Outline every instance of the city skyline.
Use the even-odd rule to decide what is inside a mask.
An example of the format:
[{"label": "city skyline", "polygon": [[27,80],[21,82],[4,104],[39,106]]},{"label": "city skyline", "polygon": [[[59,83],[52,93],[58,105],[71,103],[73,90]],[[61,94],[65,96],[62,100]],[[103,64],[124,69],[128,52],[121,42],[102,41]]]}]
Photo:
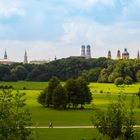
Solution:
[{"label": "city skyline", "polygon": [[86,2],[83,0],[46,0],[34,0],[29,1],[25,0],[24,1],[20,0],[0,0],[0,58],[3,58],[5,49],[7,50],[7,54],[9,59],[16,61],[23,61],[24,53],[26,49],[27,51],[29,60],[36,60],[49,59],[49,57],[52,61],[55,57],[60,58],[79,55],[80,53],[80,48],[82,44],[89,44],[91,47],[91,53],[92,57],[106,57],[108,50],[111,50],[112,58],[116,58],[116,53],[118,49],[122,52],[126,47],[130,54],[130,58],[137,58],[137,52],[140,47],[140,14],[139,16],[140,8],[140,0],[87,0]]}]

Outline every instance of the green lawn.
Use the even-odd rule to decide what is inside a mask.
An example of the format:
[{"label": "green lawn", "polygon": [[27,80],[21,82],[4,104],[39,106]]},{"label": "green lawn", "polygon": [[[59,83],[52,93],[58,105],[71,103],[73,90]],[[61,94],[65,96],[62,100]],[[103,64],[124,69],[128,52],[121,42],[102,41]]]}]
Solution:
[{"label": "green lawn", "polygon": [[97,135],[97,130],[95,129],[56,129],[52,128],[54,129],[37,129],[35,130],[36,134],[37,135],[39,136],[38,140],[83,140],[81,139],[86,140],[91,140],[93,137]]},{"label": "green lawn", "polygon": [[26,88],[28,90],[41,90],[45,88],[48,84],[48,82],[31,82],[21,81],[19,82],[0,82],[0,86],[3,85],[8,85],[8,86],[12,85],[14,89],[22,90],[22,89]]},{"label": "green lawn", "polygon": [[[90,83],[90,85],[89,85],[91,89],[92,92],[95,93],[101,93],[99,92],[108,93],[118,93],[122,92],[120,93],[125,93],[130,94],[137,93],[140,87],[140,83],[136,83],[128,86],[129,85],[125,85],[119,86],[118,87],[113,84],[105,83]],[[28,90],[41,90],[45,88],[47,86],[48,82],[30,82],[22,81],[20,82],[0,82],[0,85],[11,85],[15,88],[13,89],[23,90],[21,89],[26,88]]]},{"label": "green lawn", "polygon": [[[60,110],[56,110],[44,108],[38,103],[37,102],[37,98],[42,89],[46,87],[48,83],[46,82],[1,82],[0,85],[11,85],[13,86],[15,90],[19,90],[21,92],[25,92],[27,101],[26,99],[27,106],[26,106],[30,111],[32,115],[32,117],[33,125],[40,126],[48,126],[49,122],[53,120],[53,125],[58,126],[65,126],[88,125],[92,125],[91,119],[94,115],[94,108],[97,107],[101,109],[106,110],[107,106],[109,102],[114,102],[116,101],[118,97],[118,93],[126,93],[126,101],[127,105],[129,105],[133,97],[134,93],[137,93],[140,87],[140,83],[134,84],[129,86],[125,86],[117,87],[113,84],[108,84],[90,83],[90,88],[93,94],[93,100],[91,104],[90,105],[86,105],[86,109],[84,110],[65,110],[67,111]],[[45,139],[52,140],[63,140],[63,139],[68,140],[80,140],[85,137],[86,139],[87,140],[91,139],[98,132],[94,129],[37,129],[36,132],[38,136],[39,134],[39,140],[47,140]],[[137,107],[139,102],[137,96],[134,96],[135,100],[135,117],[137,121],[137,124],[140,124],[140,109],[138,108]],[[26,90],[23,90],[24,87],[26,87]]]},{"label": "green lawn", "polygon": [[[41,90],[20,90],[20,92],[26,92],[27,106],[32,114],[32,117],[34,125],[44,126],[48,125],[50,121],[53,121],[54,125],[58,126],[74,125],[92,125],[91,119],[94,114],[94,110],[95,106],[97,107],[105,110],[106,109],[109,102],[114,102],[117,100],[118,96],[119,95],[113,94],[93,94],[93,100],[91,104],[86,106],[86,109],[84,110],[65,110],[67,111],[60,110],[56,110],[45,108],[44,108],[38,103],[37,102],[37,96],[39,95],[40,91]],[[136,108],[135,107],[136,117],[137,121],[138,119],[138,124],[140,124],[140,117],[139,119],[140,113],[140,109]],[[133,96],[126,96],[126,101],[127,105],[129,105]],[[135,106],[139,105],[138,104],[138,97],[136,96],[134,96],[135,100]]]}]

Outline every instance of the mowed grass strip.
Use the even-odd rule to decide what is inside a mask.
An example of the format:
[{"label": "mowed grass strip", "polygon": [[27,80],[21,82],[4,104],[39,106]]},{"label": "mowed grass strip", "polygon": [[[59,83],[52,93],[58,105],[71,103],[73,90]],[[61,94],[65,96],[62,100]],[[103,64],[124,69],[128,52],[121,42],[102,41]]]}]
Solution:
[{"label": "mowed grass strip", "polygon": [[97,135],[97,130],[95,129],[56,129],[52,128],[54,129],[37,129],[35,130],[36,134],[37,135],[39,136],[38,140],[83,140],[81,139],[85,140],[84,139],[86,140],[90,140],[95,136]]},{"label": "mowed grass strip", "polygon": [[[130,94],[134,94],[138,92],[140,87],[140,83],[136,83],[131,85],[127,85],[117,86],[111,83],[112,84],[108,83],[90,83],[89,86],[91,90],[92,93],[109,93],[114,94],[123,93]],[[22,89],[31,90],[41,90],[45,88],[46,86],[47,88],[48,82],[31,82],[25,81],[22,81],[18,82],[0,82],[0,86],[3,85],[9,85],[7,86],[12,85],[16,91],[16,89],[19,90],[24,90]],[[65,84],[65,82],[62,82],[62,84]]]},{"label": "mowed grass strip", "polygon": [[47,88],[48,82],[33,82],[21,81],[19,82],[0,82],[0,86],[3,86],[1,85],[6,86],[6,85],[9,86],[14,86],[12,87],[16,90],[25,90],[23,89],[30,90],[41,90],[45,88],[46,86]]},{"label": "mowed grass strip", "polygon": [[[93,100],[91,104],[90,105],[86,105],[84,110],[76,109],[78,110],[57,110],[45,108],[40,105],[37,101],[37,98],[41,91],[42,90],[20,90],[20,92],[25,92],[27,101],[26,100],[27,105],[27,109],[28,107],[32,115],[33,125],[38,126],[48,126],[49,122],[52,121],[55,126],[69,126],[88,125],[92,125],[91,119],[94,115],[95,112],[94,111],[95,107],[105,110],[106,110],[109,102],[116,102],[118,98],[118,96],[114,94],[93,94]],[[132,98],[134,98],[135,102],[135,106],[136,106],[135,110],[136,114],[136,120],[139,122],[136,124],[140,124],[140,117],[139,119],[140,114],[140,110],[137,106],[139,102],[138,101],[138,97],[136,96],[126,96],[126,100],[125,100],[128,107],[131,102]]]}]

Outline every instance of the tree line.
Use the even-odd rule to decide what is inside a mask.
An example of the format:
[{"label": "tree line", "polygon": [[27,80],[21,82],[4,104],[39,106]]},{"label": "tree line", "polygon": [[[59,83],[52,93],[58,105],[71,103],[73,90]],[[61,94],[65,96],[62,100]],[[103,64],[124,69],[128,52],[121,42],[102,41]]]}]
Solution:
[{"label": "tree line", "polygon": [[[65,58],[49,62],[50,63],[40,65],[28,64],[24,64],[20,63],[9,65],[0,65],[0,81],[19,81],[23,80],[28,81],[49,81],[49,79],[53,76],[57,76],[61,81],[65,81],[70,78],[78,78],[76,77],[81,76],[84,78],[89,82],[111,83],[119,83],[130,84],[134,82],[140,82],[140,59],[126,60],[113,60],[102,57],[97,59],[93,58],[89,59],[81,58],[83,57],[79,57],[73,58],[75,57],[68,57],[70,58]],[[118,78],[120,79],[116,81],[117,77]]]},{"label": "tree line", "polygon": [[51,107],[55,109],[60,109],[73,108],[77,108],[80,104],[80,108],[82,108],[83,109],[85,104],[90,104],[90,103],[92,100],[92,95],[88,86],[88,84],[84,79],[80,77],[76,79],[68,79],[65,84],[66,85],[62,85],[57,77],[53,77],[49,80],[48,85],[40,94],[37,99],[39,103],[45,107],[51,108],[49,107]]}]

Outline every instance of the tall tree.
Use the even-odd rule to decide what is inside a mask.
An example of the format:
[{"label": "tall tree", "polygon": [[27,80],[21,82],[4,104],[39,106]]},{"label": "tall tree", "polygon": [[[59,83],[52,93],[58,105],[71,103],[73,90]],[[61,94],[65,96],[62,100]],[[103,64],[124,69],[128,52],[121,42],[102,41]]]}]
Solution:
[{"label": "tall tree", "polygon": [[29,111],[25,109],[25,100],[23,96],[26,94],[24,93],[19,93],[21,92],[14,93],[13,94],[11,90],[2,90],[4,91],[0,91],[0,139],[3,140],[30,140],[31,138],[31,129],[26,128],[26,127],[31,125],[31,117]]},{"label": "tall tree", "polygon": [[67,80],[67,81],[65,85],[65,88],[68,96],[68,100],[69,108],[70,108],[72,104],[75,109],[79,103],[78,102],[79,98],[78,100],[79,95],[78,97],[79,90],[79,86],[76,80],[74,79],[71,79]]},{"label": "tall tree", "polygon": [[125,105],[125,98],[124,98],[120,96],[118,97],[118,101],[114,103],[110,103],[107,109],[107,111],[101,111],[100,109],[96,109],[95,113],[95,117],[93,122],[96,127],[100,133],[104,134],[102,135],[106,135],[110,138],[107,139],[114,140],[120,138],[124,140],[134,140],[135,138],[135,132],[134,128],[135,122],[133,108],[134,110],[134,101],[132,98],[132,102],[130,106],[130,110],[129,111],[127,110],[128,106]]},{"label": "tall tree", "polygon": [[51,104],[52,106],[52,98],[54,89],[60,84],[60,82],[58,78],[54,76],[49,80],[48,86],[46,92],[46,101],[48,108]]},{"label": "tall tree", "polygon": [[78,104],[81,104],[81,108],[83,108],[82,104],[83,105],[87,103],[88,104],[90,104],[90,103],[92,99],[92,93],[90,92],[90,88],[88,86],[88,82],[84,79],[80,77],[77,79],[77,83],[79,87],[78,97],[79,95],[78,100]]},{"label": "tall tree", "polygon": [[65,109],[66,109],[68,96],[67,95],[67,94],[65,90],[60,83],[59,85],[56,85],[58,86],[54,89],[52,99],[52,103],[55,109],[62,109],[60,108]]}]

